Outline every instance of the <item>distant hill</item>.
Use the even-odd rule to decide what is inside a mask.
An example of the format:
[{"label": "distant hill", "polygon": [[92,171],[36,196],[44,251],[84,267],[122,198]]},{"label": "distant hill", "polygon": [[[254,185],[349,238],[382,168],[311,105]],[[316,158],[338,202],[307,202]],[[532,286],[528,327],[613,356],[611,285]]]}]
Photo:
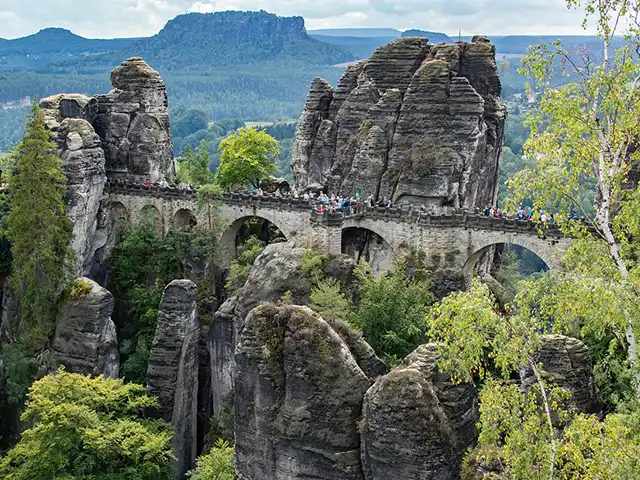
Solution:
[{"label": "distant hill", "polygon": [[[298,118],[313,78],[320,76],[335,84],[344,70],[333,65],[353,60],[357,57],[341,46],[322,42],[307,35],[302,17],[281,17],[265,12],[220,12],[211,14],[185,14],[170,21],[156,36],[130,40],[89,40],[62,29],[48,29],[28,37],[0,43],[0,76],[0,105],[35,95],[41,98],[59,92],[77,92],[90,95],[110,91],[109,72],[128,57],[140,56],[161,74],[167,85],[170,109],[178,107],[195,107],[205,111],[211,121],[227,118],[261,121]],[[2,132],[18,118],[22,121],[22,110],[7,110],[0,122],[0,152],[12,136]]]},{"label": "distant hill", "polygon": [[[528,46],[532,45],[552,42],[560,39],[565,47],[570,47],[583,46],[587,48],[591,51],[601,51],[602,47],[602,41],[595,36],[567,36],[551,35],[537,36],[533,35],[527,36],[524,35],[520,36],[501,36],[489,37],[496,46],[496,51],[500,54],[522,54],[527,53]],[[616,37],[613,42],[613,48],[618,48],[624,44],[624,37]]]},{"label": "distant hill", "polygon": [[399,37],[378,37],[332,36],[312,34],[310,35],[315,39],[327,43],[332,44],[345,49],[352,53],[357,59],[367,59],[379,46],[384,45],[397,39]]},{"label": "distant hill", "polygon": [[89,55],[95,55],[123,48],[134,43],[135,39],[88,39],[77,35],[68,30],[60,28],[46,28],[35,34],[12,40],[0,39],[0,70],[23,69],[33,69],[64,60],[84,58]]},{"label": "distant hill", "polygon": [[431,43],[451,43],[453,40],[447,35],[443,33],[427,31],[415,29],[410,29],[402,32],[402,37],[424,37],[428,38]]},{"label": "distant hill", "polygon": [[388,38],[388,37],[396,39],[400,37],[402,32],[392,28],[339,28],[335,29],[323,29],[309,30],[308,33],[313,36],[316,35],[340,37],[379,37]]},{"label": "distant hill", "polygon": [[27,54],[41,54],[64,53],[76,54],[79,53],[101,53],[116,49],[132,43],[136,39],[88,39],[77,35],[68,30],[60,28],[46,28],[35,34],[12,40],[8,40],[0,39],[0,56],[22,53]]},{"label": "distant hill", "polygon": [[181,15],[172,20],[155,36],[142,39],[112,54],[123,56],[121,52],[126,52],[127,56],[141,56],[158,67],[174,70],[187,68],[206,69],[218,66],[245,65],[249,63],[269,61],[293,61],[319,65],[329,65],[354,60],[353,54],[338,46],[326,44],[312,38],[306,33],[303,17],[281,17],[264,12],[246,12],[228,11],[209,14],[200,14],[194,13]]}]

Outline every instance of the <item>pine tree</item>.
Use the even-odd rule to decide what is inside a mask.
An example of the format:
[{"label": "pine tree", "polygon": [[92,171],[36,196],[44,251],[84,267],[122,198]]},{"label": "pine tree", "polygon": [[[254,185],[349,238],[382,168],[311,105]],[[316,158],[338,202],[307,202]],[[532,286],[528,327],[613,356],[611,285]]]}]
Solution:
[{"label": "pine tree", "polygon": [[65,213],[66,205],[66,179],[63,173],[61,160],[54,152],[57,145],[50,140],[51,133],[45,127],[43,117],[35,101],[25,131],[24,139],[14,150],[15,169],[11,181],[13,200],[7,222],[7,236],[11,243],[13,256],[11,286],[20,298],[19,311],[19,334],[26,334],[27,343],[34,350],[45,343],[53,329],[54,309],[58,286],[63,285],[70,255],[71,224]]}]

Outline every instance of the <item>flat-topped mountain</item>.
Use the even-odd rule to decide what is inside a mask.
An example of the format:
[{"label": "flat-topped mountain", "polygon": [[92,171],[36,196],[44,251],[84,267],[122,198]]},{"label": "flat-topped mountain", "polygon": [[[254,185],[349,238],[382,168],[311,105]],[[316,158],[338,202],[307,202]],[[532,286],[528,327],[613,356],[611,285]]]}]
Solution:
[{"label": "flat-topped mountain", "polygon": [[297,61],[319,65],[333,64],[353,60],[353,55],[345,49],[324,43],[312,38],[306,33],[303,17],[282,17],[262,11],[253,12],[227,11],[208,14],[200,14],[194,13],[181,15],[170,21],[166,25],[157,35],[139,40],[126,49],[129,55],[140,55],[158,66],[173,69],[188,67],[213,66],[221,61],[226,65],[233,65],[267,61]]}]

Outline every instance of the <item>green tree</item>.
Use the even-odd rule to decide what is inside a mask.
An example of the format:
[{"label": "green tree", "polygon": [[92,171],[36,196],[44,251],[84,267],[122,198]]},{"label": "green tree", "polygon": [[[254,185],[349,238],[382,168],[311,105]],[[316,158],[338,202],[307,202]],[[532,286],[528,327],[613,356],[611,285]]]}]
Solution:
[{"label": "green tree", "polygon": [[57,479],[80,480],[118,480],[124,478],[146,480],[168,478],[172,456],[170,426],[162,420],[146,418],[145,412],[159,405],[155,399],[147,395],[144,387],[136,384],[125,384],[122,380],[89,377],[60,370],[35,382],[30,388],[27,407],[21,418],[28,427],[22,434],[20,441],[0,462],[0,477],[6,480],[34,480]]},{"label": "green tree", "polygon": [[202,140],[196,150],[192,150],[189,145],[186,146],[181,156],[177,159],[176,180],[178,183],[182,183],[196,185],[203,185],[213,183],[215,177],[209,166],[210,162],[209,157],[209,144],[206,140]]},{"label": "green tree", "polygon": [[[637,202],[627,201],[629,194],[627,179],[629,167],[640,160],[640,151],[637,147],[640,118],[637,114],[640,104],[640,33],[637,20],[640,13],[638,3],[627,0],[566,0],[570,8],[585,8],[584,26],[593,20],[602,45],[602,53],[579,62],[580,56],[565,48],[558,42],[533,48],[523,62],[523,72],[533,77],[542,93],[539,110],[527,121],[532,133],[525,146],[525,155],[536,163],[519,173],[509,181],[514,206],[525,199],[532,199],[536,210],[555,209],[565,232],[577,236],[572,262],[567,262],[568,280],[589,277],[592,282],[604,285],[603,291],[617,293],[620,316],[599,317],[588,321],[592,326],[600,320],[599,329],[612,328],[624,343],[629,363],[634,372],[637,392],[640,398],[640,370],[636,332],[639,327],[640,312],[635,300],[640,292],[640,277],[635,258],[624,254],[631,240],[637,233]],[[581,205],[580,195],[585,179],[594,182],[596,191],[593,215]],[[565,86],[551,88],[551,79],[560,64],[570,80]],[[628,26],[625,44],[613,52],[614,36]],[[572,211],[581,212],[587,221],[586,225],[568,220]],[[599,300],[590,295],[575,307],[588,307]],[[557,305],[566,302],[558,297]]]},{"label": "green tree", "polygon": [[352,310],[353,306],[345,296],[343,292],[343,287],[340,281],[334,278],[321,278],[312,288],[309,300],[311,303],[310,307],[326,320],[338,320],[347,321],[353,314]]},{"label": "green tree", "polygon": [[[575,478],[606,479],[631,479],[639,461],[640,434],[623,415],[609,414],[603,422],[595,416],[575,415],[570,406],[570,392],[555,385],[536,360],[535,352],[540,348],[544,331],[561,329],[560,325],[551,325],[547,317],[538,314],[539,309],[545,307],[530,301],[526,286],[506,310],[499,309],[487,286],[476,282],[471,290],[452,294],[433,307],[428,317],[431,339],[440,345],[439,369],[450,372],[454,381],[480,380],[480,413],[478,449],[466,459],[468,478],[474,478],[478,461],[484,466],[499,465],[499,472],[489,478],[506,479],[571,479]],[[522,366],[526,366],[533,372],[536,382],[531,389],[524,391],[512,380]]]},{"label": "green tree", "polygon": [[361,262],[356,270],[360,291],[360,299],[353,312],[351,323],[362,332],[363,336],[381,358],[391,365],[395,365],[426,340],[426,324],[424,319],[429,307],[435,300],[430,288],[431,282],[423,278],[408,279],[407,264],[403,261],[399,261],[391,272],[376,277],[365,262]]},{"label": "green tree", "polygon": [[220,164],[216,177],[219,185],[224,188],[235,188],[250,185],[257,189],[260,185],[260,181],[277,172],[277,168],[272,159],[279,156],[278,142],[266,132],[248,128],[244,128],[232,134],[221,142],[219,149],[221,153]]},{"label": "green tree", "polygon": [[70,222],[66,215],[66,179],[63,173],[61,159],[52,152],[58,147],[50,139],[51,134],[45,127],[42,114],[35,101],[22,140],[13,153],[15,169],[11,178],[12,203],[7,222],[7,237],[12,244],[12,289],[20,296],[19,313],[21,331],[26,333],[29,347],[36,350],[45,343],[53,329],[54,309],[58,287],[65,283],[67,269],[70,259]]},{"label": "green tree", "polygon": [[219,438],[214,447],[205,455],[200,456],[197,460],[196,469],[187,474],[191,480],[233,480],[237,478],[234,466],[234,448],[229,445],[229,443]]}]

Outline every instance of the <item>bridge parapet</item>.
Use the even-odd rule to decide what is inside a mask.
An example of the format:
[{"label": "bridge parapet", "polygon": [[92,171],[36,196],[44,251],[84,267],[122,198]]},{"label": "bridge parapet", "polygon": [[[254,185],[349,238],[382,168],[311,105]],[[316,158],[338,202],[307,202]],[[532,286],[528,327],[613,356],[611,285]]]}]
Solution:
[{"label": "bridge parapet", "polygon": [[[458,227],[526,233],[556,237],[563,237],[562,233],[557,226],[550,225],[542,226],[530,220],[523,221],[511,216],[501,217],[487,217],[478,211],[472,212],[466,210],[449,207],[439,207],[427,211],[420,206],[404,205],[393,207],[384,207],[360,205],[351,205],[349,216],[339,212],[326,211],[322,214],[318,213],[312,201],[272,195],[259,195],[248,193],[223,193],[219,200],[225,204],[249,207],[312,211],[311,221],[316,224],[337,226],[340,222],[340,218],[365,219],[375,219],[418,224],[430,227]],[[197,189],[189,186],[181,187],[173,185],[162,186],[158,185],[147,185],[116,180],[108,184],[109,191],[114,193],[137,196],[150,196],[169,199],[196,200]]]}]

